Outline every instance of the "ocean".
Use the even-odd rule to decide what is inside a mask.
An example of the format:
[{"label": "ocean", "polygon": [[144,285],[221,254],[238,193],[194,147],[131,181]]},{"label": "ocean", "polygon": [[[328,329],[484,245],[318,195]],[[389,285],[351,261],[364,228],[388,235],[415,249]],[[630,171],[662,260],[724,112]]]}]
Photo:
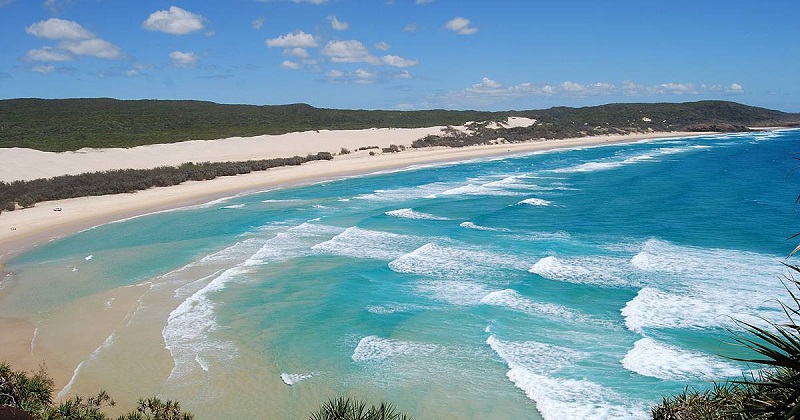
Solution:
[{"label": "ocean", "polygon": [[[96,337],[63,352],[75,371],[68,391],[88,394],[99,384],[118,400],[156,394],[178,400],[199,418],[304,418],[326,398],[347,394],[374,403],[385,400],[417,418],[647,419],[651,406],[689,386],[701,389],[754,368],[729,359],[749,354],[731,338],[742,330],[737,321],[783,320],[778,301],[788,297],[781,280],[787,273],[781,263],[797,243],[786,238],[799,231],[795,201],[799,192],[796,154],[800,149],[800,130],[783,131],[663,139],[418,167],[248,195],[104,225],[37,247],[7,263],[8,276],[0,284],[0,316],[28,318],[38,326],[33,348],[69,342],[64,327],[79,336],[97,320],[80,318],[82,310],[95,315],[122,305],[122,314]],[[63,319],[76,319],[78,324],[64,326]],[[121,297],[135,290],[127,304]]]}]

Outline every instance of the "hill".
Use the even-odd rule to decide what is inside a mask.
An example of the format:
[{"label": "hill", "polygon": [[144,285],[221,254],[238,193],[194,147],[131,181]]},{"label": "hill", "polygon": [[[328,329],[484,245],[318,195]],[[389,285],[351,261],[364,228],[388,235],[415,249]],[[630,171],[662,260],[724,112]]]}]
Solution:
[{"label": "hill", "polygon": [[516,133],[531,138],[560,138],[609,133],[660,131],[738,131],[747,126],[768,126],[800,124],[800,114],[791,114],[724,101],[705,101],[688,103],[616,104],[579,108],[560,107],[543,110],[493,112],[436,110],[414,111],[352,110],[323,109],[304,104],[266,106],[221,104],[199,101],[101,99],[18,99],[0,100],[0,148],[19,147],[48,151],[65,151],[83,148],[132,147],[140,145],[211,139],[316,130],[362,129],[376,127],[414,128],[434,126],[461,125],[469,121],[501,121],[512,115],[534,118],[541,124],[536,131],[522,130]]}]

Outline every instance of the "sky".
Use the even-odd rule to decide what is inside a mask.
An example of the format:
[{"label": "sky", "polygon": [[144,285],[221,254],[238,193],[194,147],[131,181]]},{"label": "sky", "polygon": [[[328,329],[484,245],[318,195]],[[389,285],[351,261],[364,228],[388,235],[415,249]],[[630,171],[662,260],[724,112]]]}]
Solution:
[{"label": "sky", "polygon": [[104,97],[123,99],[187,99],[262,105],[304,103],[323,108],[412,110],[437,108],[490,110],[541,109],[556,106],[586,106],[617,102],[678,102],[718,99],[800,113],[800,0],[665,0],[647,1],[617,0],[59,0],[0,0],[0,98],[38,97],[43,98]]}]

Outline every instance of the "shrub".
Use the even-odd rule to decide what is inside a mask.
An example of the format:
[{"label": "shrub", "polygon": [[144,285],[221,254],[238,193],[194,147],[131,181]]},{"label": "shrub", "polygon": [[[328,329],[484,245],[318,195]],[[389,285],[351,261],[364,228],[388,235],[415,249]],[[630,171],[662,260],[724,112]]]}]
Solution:
[{"label": "shrub", "polygon": [[327,401],[322,405],[318,411],[314,412],[309,416],[310,420],[411,420],[411,417],[403,413],[397,411],[395,407],[391,404],[382,402],[378,406],[373,405],[368,408],[365,402],[347,397],[339,397]]}]

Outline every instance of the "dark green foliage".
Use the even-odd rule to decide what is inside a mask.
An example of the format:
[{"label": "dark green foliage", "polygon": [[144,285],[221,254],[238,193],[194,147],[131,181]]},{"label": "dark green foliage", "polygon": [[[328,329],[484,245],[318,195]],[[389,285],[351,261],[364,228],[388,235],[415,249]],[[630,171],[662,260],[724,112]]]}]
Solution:
[{"label": "dark green foliage", "polygon": [[108,418],[101,410],[107,406],[114,406],[115,402],[111,398],[105,391],[101,391],[96,397],[91,397],[87,399],[77,396],[55,406],[48,407],[41,416],[42,419],[53,420],[107,420]]},{"label": "dark green foliage", "polygon": [[[114,401],[105,391],[100,391],[97,396],[86,398],[78,396],[55,405],[52,399],[53,382],[46,373],[44,368],[40,368],[39,372],[30,374],[20,371],[13,371],[7,363],[0,363],[0,406],[7,406],[19,409],[31,415],[36,419],[47,420],[107,420],[111,419],[102,410],[107,407],[116,405]],[[119,417],[118,420],[193,420],[193,414],[181,410],[179,403],[171,400],[162,401],[154,396],[153,398],[139,400],[136,410]]]},{"label": "dark green foliage", "polygon": [[727,132],[748,131],[748,126],[787,126],[800,124],[800,114],[791,114],[724,101],[703,101],[690,103],[628,104],[611,104],[592,107],[576,108],[558,107],[540,111],[529,111],[513,112],[514,115],[536,119],[537,123],[528,127],[502,127],[490,130],[486,124],[474,123],[467,126],[469,133],[448,129],[441,135],[429,135],[414,142],[411,146],[416,148],[437,146],[461,147],[474,145],[506,142],[513,143],[533,140],[558,139],[613,134],[684,131],[699,132]]},{"label": "dark green foliage", "polygon": [[203,140],[239,136],[250,136],[316,130],[365,129],[375,127],[415,128],[442,125],[459,125],[471,120],[505,119],[501,114],[489,112],[432,110],[424,111],[382,111],[321,109],[304,104],[270,106],[230,105],[199,101],[129,100],[101,99],[60,99],[56,100],[28,99],[0,100],[0,147],[20,147],[48,151],[65,151],[83,148],[133,147],[139,145],[169,143],[191,140]]},{"label": "dark green foliage", "polygon": [[[0,100],[0,147],[21,147],[47,151],[65,151],[83,148],[132,147],[141,145],[242,136],[250,136],[316,130],[363,129],[375,127],[413,128],[446,125],[462,125],[469,121],[502,121],[512,115],[536,118],[543,125],[527,130],[510,129],[499,137],[512,138],[516,134],[527,139],[572,137],[587,135],[653,130],[658,131],[733,131],[745,126],[787,125],[800,123],[800,116],[723,101],[706,101],[677,104],[614,104],[581,108],[558,107],[544,110],[493,112],[433,110],[416,111],[350,110],[322,109],[303,104],[267,106],[217,104],[213,102],[148,100],[125,101],[101,98],[97,99],[20,99]],[[486,124],[472,123],[475,130]],[[651,118],[651,122],[642,121],[643,117]]]},{"label": "dark green foliage", "polygon": [[59,176],[47,179],[39,179],[28,181],[16,181],[9,183],[0,182],[0,211],[14,209],[14,202],[21,207],[31,207],[39,202],[86,196],[94,196],[133,192],[150,188],[176,185],[188,181],[210,180],[222,176],[228,176],[266,170],[272,168],[284,166],[294,166],[313,161],[334,159],[330,152],[320,152],[303,157],[280,158],[239,162],[205,163],[185,163],[178,167],[160,167],[152,169],[132,169]]},{"label": "dark green foliage", "polygon": [[20,371],[13,371],[7,363],[2,362],[0,365],[0,405],[10,406],[24,411],[34,415],[40,414],[45,412],[52,402],[53,382],[46,373],[43,367],[38,372],[30,374]]},{"label": "dark green foliage", "polygon": [[352,153],[351,152],[349,149],[342,147],[340,151],[340,155],[344,155]]},{"label": "dark green foliage", "polygon": [[[763,368],[758,375],[745,375],[743,379],[716,386],[711,390],[701,392],[688,389],[681,394],[664,400],[660,405],[651,409],[654,419],[795,419],[800,418],[800,326],[797,321],[800,311],[800,281],[790,277],[786,288],[792,300],[789,304],[781,303],[787,318],[785,323],[777,323],[769,322],[769,327],[761,327],[750,323],[740,322],[747,334],[736,334],[733,340],[755,352],[754,357],[733,359],[754,364]],[[792,270],[800,274],[800,267],[793,265],[786,265]]]},{"label": "dark green foliage", "polygon": [[145,399],[140,399],[136,411],[127,414],[118,418],[118,420],[192,420],[194,416],[190,413],[182,411],[178,402],[169,400],[163,402],[156,397]]},{"label": "dark green foliage", "polygon": [[411,420],[411,417],[403,413],[397,411],[395,407],[391,404],[383,402],[376,406],[374,405],[368,408],[365,402],[347,397],[338,397],[325,402],[318,411],[313,412],[310,416],[310,420]]},{"label": "dark green foliage", "polygon": [[392,144],[388,147],[384,148],[382,148],[382,152],[385,153],[396,153],[405,150],[405,146]]}]

